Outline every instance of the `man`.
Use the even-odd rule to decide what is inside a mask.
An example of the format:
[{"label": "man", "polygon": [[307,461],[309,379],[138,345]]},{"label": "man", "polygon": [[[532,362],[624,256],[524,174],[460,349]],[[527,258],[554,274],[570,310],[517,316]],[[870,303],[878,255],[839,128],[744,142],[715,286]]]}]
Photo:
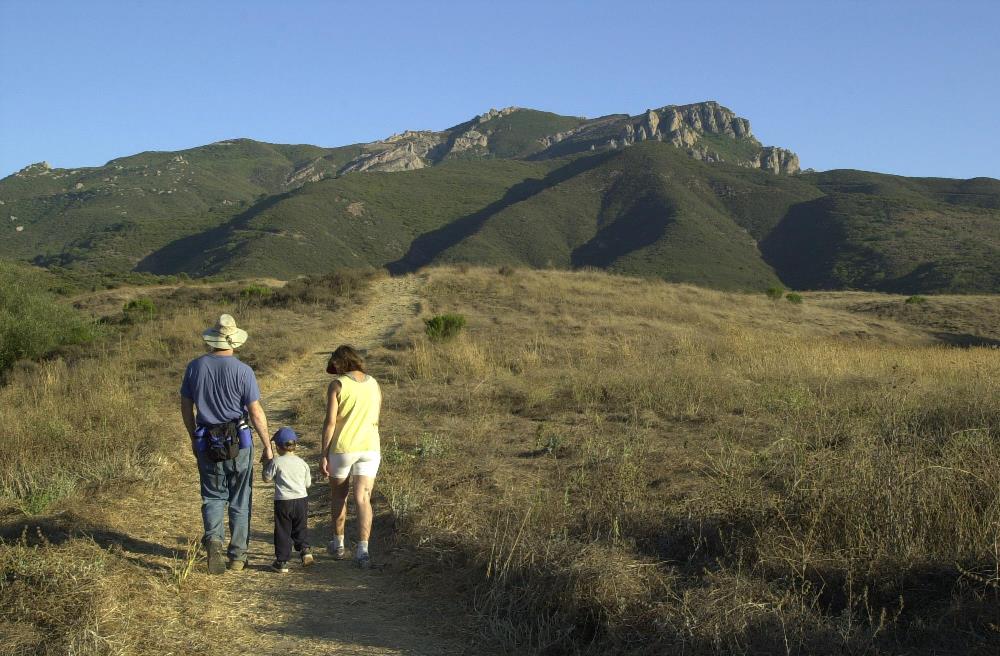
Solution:
[{"label": "man", "polygon": [[[204,529],[203,541],[208,553],[208,571],[213,574],[221,574],[227,569],[238,571],[245,567],[249,536],[249,523],[252,501],[253,455],[252,440],[245,428],[242,440],[237,432],[247,415],[260,438],[265,460],[273,458],[266,417],[260,402],[259,388],[253,370],[234,356],[234,351],[246,342],[248,334],[237,326],[232,316],[223,313],[215,326],[203,332],[203,339],[212,351],[190,362],[187,366],[180,390],[182,419],[192,441],[191,446],[199,467]],[[228,504],[230,539],[227,562],[223,547],[225,534],[223,519]],[[209,450],[205,442],[211,439],[216,444],[229,445]]]}]

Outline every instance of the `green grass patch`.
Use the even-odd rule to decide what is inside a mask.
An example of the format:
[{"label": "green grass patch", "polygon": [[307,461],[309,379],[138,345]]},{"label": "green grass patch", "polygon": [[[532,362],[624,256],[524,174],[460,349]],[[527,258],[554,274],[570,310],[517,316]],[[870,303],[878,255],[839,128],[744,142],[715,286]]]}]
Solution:
[{"label": "green grass patch", "polygon": [[436,316],[425,320],[425,333],[432,341],[442,341],[450,339],[456,336],[464,327],[466,323],[465,316],[458,314],[446,314]]}]

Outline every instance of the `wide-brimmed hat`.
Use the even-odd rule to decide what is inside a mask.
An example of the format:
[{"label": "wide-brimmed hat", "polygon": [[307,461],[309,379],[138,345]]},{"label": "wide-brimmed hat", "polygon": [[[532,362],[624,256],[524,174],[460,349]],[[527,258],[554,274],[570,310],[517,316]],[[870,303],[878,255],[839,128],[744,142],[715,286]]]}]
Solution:
[{"label": "wide-brimmed hat", "polygon": [[248,337],[248,332],[237,327],[235,320],[230,314],[224,314],[219,317],[217,324],[213,327],[206,330],[202,333],[203,340],[211,346],[218,349],[236,349],[243,345],[246,341]]}]

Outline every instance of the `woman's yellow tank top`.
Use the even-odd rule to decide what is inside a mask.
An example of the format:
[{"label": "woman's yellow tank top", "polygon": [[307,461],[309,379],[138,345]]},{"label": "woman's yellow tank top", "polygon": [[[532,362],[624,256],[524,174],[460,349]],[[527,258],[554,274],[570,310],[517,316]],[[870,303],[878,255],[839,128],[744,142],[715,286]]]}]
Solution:
[{"label": "woman's yellow tank top", "polygon": [[379,386],[375,379],[368,375],[361,383],[357,381],[349,375],[345,374],[335,377],[341,386],[339,397],[337,425],[339,429],[338,437],[334,453],[347,453],[363,451],[380,451],[380,442],[378,429],[381,397]]}]

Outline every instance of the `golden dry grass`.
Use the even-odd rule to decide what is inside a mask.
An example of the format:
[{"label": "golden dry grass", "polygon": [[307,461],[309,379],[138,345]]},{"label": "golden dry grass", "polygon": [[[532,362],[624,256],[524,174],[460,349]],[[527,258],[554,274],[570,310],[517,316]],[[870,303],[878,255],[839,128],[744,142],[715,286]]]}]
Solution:
[{"label": "golden dry grass", "polygon": [[[189,448],[179,416],[177,392],[185,364],[206,350],[199,334],[223,312],[232,312],[251,337],[237,355],[254,367],[265,391],[292,362],[297,362],[325,331],[319,321],[305,317],[318,308],[289,297],[274,305],[248,302],[227,288],[143,288],[160,312],[154,321],[114,328],[99,343],[70,357],[19,364],[0,390],[0,424],[7,455],[0,469],[0,594],[0,652],[7,654],[126,654],[205,653],[224,636],[237,641],[248,629],[202,577],[187,577],[199,554],[174,543],[145,544],[130,537],[137,525],[166,524],[161,532],[170,537],[177,508],[165,507],[157,490],[176,484],[178,467],[189,467]],[[138,559],[121,551],[124,542],[146,555]],[[336,293],[317,300],[331,303]],[[351,292],[360,297],[362,285]]]},{"label": "golden dry grass", "polygon": [[485,631],[507,648],[549,652],[724,653],[990,653],[999,645],[1000,491],[1000,350],[947,348],[920,326],[846,310],[810,294],[804,305],[595,273],[513,272],[463,268],[430,270],[426,314],[461,313],[469,319],[466,333],[444,344],[428,341],[415,320],[395,348],[381,353],[382,375],[399,383],[387,396],[384,473],[380,485],[396,513],[402,542],[448,567],[444,577],[471,591]]}]

